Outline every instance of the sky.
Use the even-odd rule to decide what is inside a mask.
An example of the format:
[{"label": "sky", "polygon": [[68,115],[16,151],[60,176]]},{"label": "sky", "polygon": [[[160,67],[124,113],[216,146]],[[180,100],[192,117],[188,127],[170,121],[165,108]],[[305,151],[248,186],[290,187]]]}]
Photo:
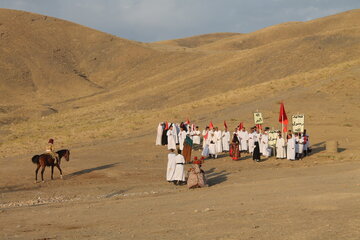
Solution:
[{"label": "sky", "polygon": [[187,37],[202,34],[220,32],[231,32],[246,33],[255,31],[268,26],[291,21],[306,21],[334,14],[353,9],[360,8],[360,0],[0,0],[0,8],[8,8],[33,12],[68,20],[105,32],[121,37],[142,42],[149,42]]}]

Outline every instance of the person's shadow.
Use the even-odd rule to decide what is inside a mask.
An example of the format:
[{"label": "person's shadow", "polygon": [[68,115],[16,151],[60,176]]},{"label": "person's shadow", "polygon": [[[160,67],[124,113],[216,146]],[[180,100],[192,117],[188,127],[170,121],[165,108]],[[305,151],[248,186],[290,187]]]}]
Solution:
[{"label": "person's shadow", "polygon": [[224,170],[223,170],[219,172],[214,172],[215,168],[211,168],[211,169],[205,172],[205,178],[206,176],[208,186],[210,187],[223,182],[227,181],[229,173],[228,173]]}]

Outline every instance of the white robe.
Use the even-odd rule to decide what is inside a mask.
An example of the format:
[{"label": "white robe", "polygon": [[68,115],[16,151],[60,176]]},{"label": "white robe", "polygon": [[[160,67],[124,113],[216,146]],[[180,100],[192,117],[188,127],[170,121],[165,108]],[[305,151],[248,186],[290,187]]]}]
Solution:
[{"label": "white robe", "polygon": [[171,153],[168,154],[167,172],[166,176],[166,180],[169,181],[173,181],[173,177],[175,172],[176,163],[175,160],[176,154],[171,152]]},{"label": "white robe", "polygon": [[180,129],[179,124],[173,124],[173,132],[175,139],[175,143],[178,144],[179,144],[179,140],[178,135],[180,133]]},{"label": "white robe", "polygon": [[228,131],[224,131],[222,134],[222,143],[223,151],[229,151],[230,139],[230,132]]},{"label": "white robe", "polygon": [[[203,137],[203,148],[205,148],[205,146],[210,142],[208,141],[210,136],[209,137],[209,133],[205,130],[204,129],[202,133]],[[205,139],[205,137],[207,134],[207,139]]]},{"label": "white robe", "polygon": [[176,181],[185,181],[185,173],[184,168],[185,160],[183,156],[184,155],[178,154],[175,158],[176,165],[174,174],[172,179]]},{"label": "white robe", "polygon": [[200,144],[200,136],[201,132],[198,130],[196,130],[192,132],[193,138],[193,144]]},{"label": "white robe", "polygon": [[161,145],[162,141],[162,139],[163,127],[161,123],[159,123],[157,130],[156,145]]},{"label": "white robe", "polygon": [[269,149],[268,144],[268,136],[269,135],[265,134],[261,136],[263,137],[261,139],[262,145],[262,153],[265,157],[269,157],[271,154],[271,149]]},{"label": "white robe", "polygon": [[287,146],[287,159],[291,160],[295,160],[295,137],[290,138],[292,139],[288,139]]},{"label": "white robe", "polygon": [[286,147],[284,138],[278,138],[276,142],[276,158],[280,158],[281,159],[286,158],[286,150],[285,152]]},{"label": "white robe", "polygon": [[304,150],[304,137],[299,137],[298,144],[298,153],[303,154]]},{"label": "white robe", "polygon": [[176,141],[175,136],[173,132],[174,131],[169,131],[171,130],[167,131],[168,145],[167,145],[169,150],[172,149],[174,149],[175,151],[176,147]]},{"label": "white robe", "polygon": [[216,153],[221,153],[222,151],[222,132],[219,130],[214,132],[214,136],[216,140],[215,142],[216,146]]},{"label": "white robe", "polygon": [[214,155],[216,154],[216,137],[214,136],[210,136],[209,141],[209,154]]},{"label": "white robe", "polygon": [[239,134],[240,142],[241,150],[244,151],[248,151],[248,143],[249,135],[247,131],[240,131]]},{"label": "white robe", "polygon": [[201,155],[204,157],[208,157],[209,155],[209,145],[206,144],[205,147],[204,147]]},{"label": "white robe", "polygon": [[182,150],[183,150],[184,144],[185,139],[186,139],[187,132],[183,131],[181,131],[178,136],[179,138],[179,149]]},{"label": "white robe", "polygon": [[255,147],[254,142],[254,137],[255,133],[249,133],[248,138],[249,136],[248,144],[249,152],[252,153],[253,153]]}]

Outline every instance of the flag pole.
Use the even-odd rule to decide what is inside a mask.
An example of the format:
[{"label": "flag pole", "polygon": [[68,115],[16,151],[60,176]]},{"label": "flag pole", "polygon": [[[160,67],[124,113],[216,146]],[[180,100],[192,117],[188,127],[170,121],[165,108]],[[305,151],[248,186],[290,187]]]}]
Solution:
[{"label": "flag pole", "polygon": [[283,113],[282,115],[282,131],[281,129],[282,133],[282,137],[284,140],[284,126]]}]

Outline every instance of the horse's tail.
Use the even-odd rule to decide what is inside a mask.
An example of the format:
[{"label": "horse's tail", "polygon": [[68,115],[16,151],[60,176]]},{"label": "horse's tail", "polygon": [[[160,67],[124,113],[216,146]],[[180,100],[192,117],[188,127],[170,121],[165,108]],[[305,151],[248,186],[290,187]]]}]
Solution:
[{"label": "horse's tail", "polygon": [[41,156],[38,155],[36,155],[32,157],[32,161],[34,164],[38,164],[39,162],[39,157]]}]

